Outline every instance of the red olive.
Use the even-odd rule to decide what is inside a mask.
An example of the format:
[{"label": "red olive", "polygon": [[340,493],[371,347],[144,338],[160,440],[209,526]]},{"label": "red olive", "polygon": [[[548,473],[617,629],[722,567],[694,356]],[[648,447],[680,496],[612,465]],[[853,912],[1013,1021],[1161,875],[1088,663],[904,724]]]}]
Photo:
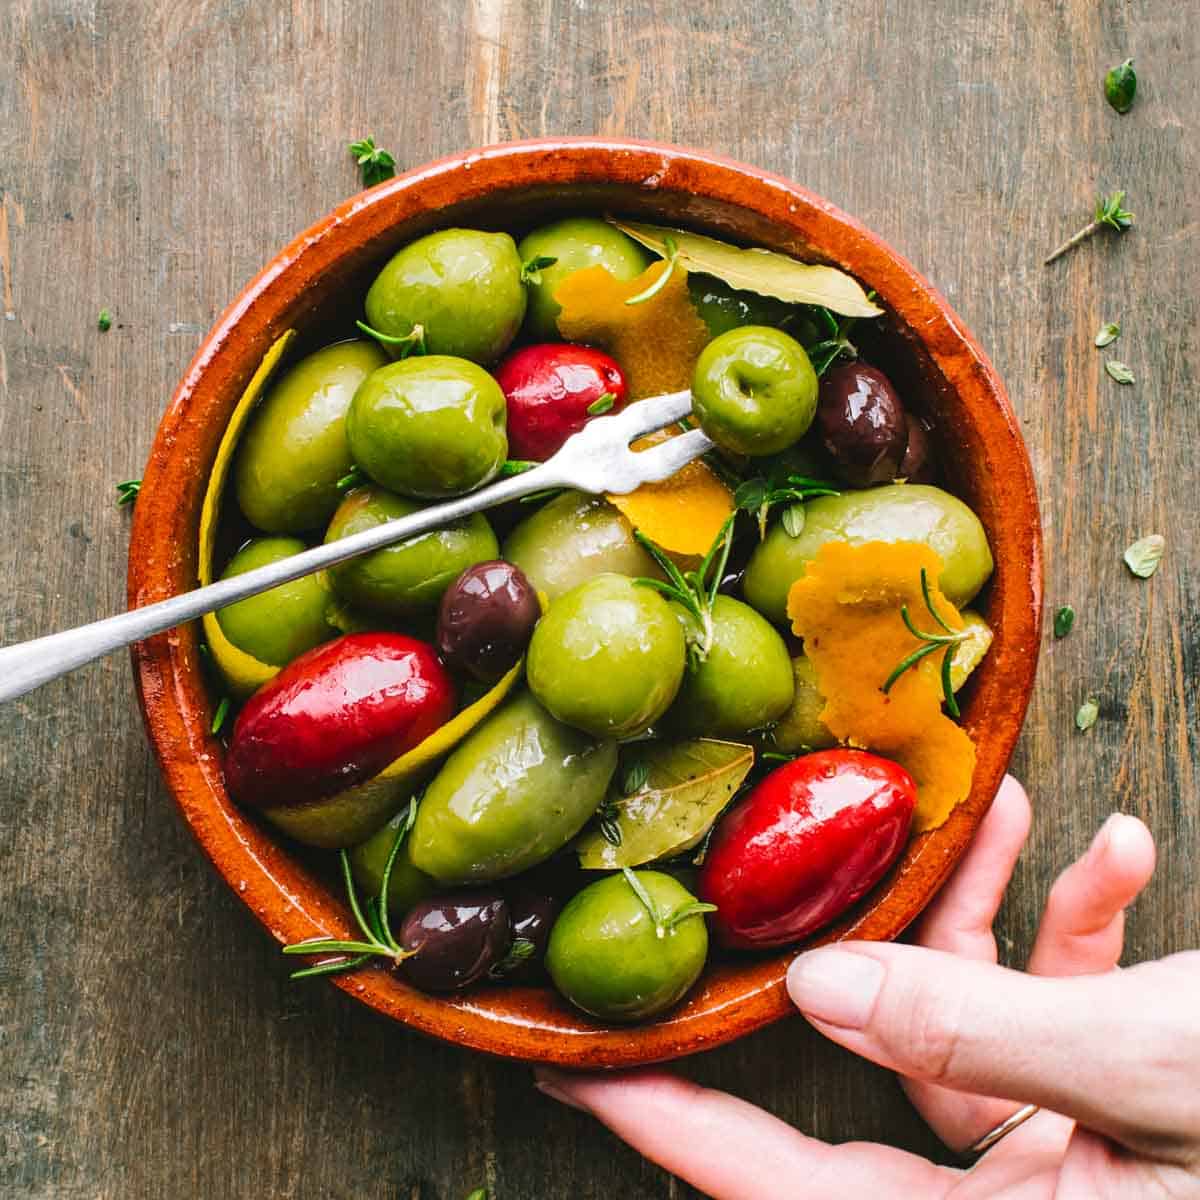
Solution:
[{"label": "red olive", "polygon": [[770,773],[717,827],[701,871],[698,895],[719,907],[710,920],[719,942],[733,948],[767,948],[798,941],[834,919],[874,886],[900,854],[907,841],[916,798],[916,785],[906,770],[890,760],[859,750],[837,749],[808,754]]},{"label": "red olive", "polygon": [[236,801],[249,806],[296,805],[332,795],[373,775],[449,720],[456,708],[455,686],[431,645],[401,634],[371,632],[344,636],[301,655],[255,693],[243,708],[234,727],[225,765],[227,787]]},{"label": "red olive", "polygon": [[[543,461],[552,456],[571,435],[581,430],[592,416],[621,411],[627,400],[627,381],[620,367],[610,356],[594,348],[565,343],[542,343],[521,348],[503,360],[493,372],[507,399],[507,432],[510,458]],[[602,398],[612,396],[611,405]]]},{"label": "red olive", "polygon": [[514,665],[524,652],[541,611],[535,590],[519,568],[503,560],[492,560],[469,567],[444,593],[440,602],[436,638],[439,651],[447,664],[485,683],[493,683]]},{"label": "red olive", "polygon": [[833,459],[838,473],[848,484],[859,487],[888,482],[895,478],[907,444],[908,434],[904,408],[886,376],[876,369],[860,362],[852,362],[832,369],[821,379],[816,422],[823,444]]}]

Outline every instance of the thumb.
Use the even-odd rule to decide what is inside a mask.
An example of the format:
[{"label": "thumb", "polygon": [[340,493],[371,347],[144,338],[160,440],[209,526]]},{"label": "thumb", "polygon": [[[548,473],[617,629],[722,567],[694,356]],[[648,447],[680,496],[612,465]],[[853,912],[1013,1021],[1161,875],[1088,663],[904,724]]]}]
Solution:
[{"label": "thumb", "polygon": [[1034,1103],[1069,1116],[1128,1145],[1160,1154],[1177,1143],[1193,1154],[1200,1143],[1200,1028],[1194,1020],[1195,997],[1200,991],[1200,952],[1179,955],[1122,972],[1073,978],[1043,978],[914,946],[850,942],[800,955],[787,975],[790,995],[807,1019],[828,1037],[856,1053],[904,1075],[957,1090]]}]

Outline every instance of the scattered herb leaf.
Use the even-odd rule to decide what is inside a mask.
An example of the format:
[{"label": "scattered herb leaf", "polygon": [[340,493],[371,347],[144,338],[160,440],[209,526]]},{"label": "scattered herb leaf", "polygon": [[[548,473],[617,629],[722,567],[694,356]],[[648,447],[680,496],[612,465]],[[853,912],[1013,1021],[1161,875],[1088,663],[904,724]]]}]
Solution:
[{"label": "scattered herb leaf", "polygon": [[110,312],[107,308],[102,308],[99,312],[97,322],[97,327],[100,332],[106,332],[110,330],[112,325],[112,316]]},{"label": "scattered herb leaf", "polygon": [[134,504],[139,494],[142,483],[141,479],[131,479],[117,483],[115,487],[118,494],[116,504],[120,507]]},{"label": "scattered herb leaf", "polygon": [[[733,499],[735,508],[752,513],[756,517],[759,527],[760,539],[765,538],[770,509],[776,504],[787,501],[793,507],[802,506],[805,501],[824,495],[836,496],[841,493],[832,483],[798,475],[786,475],[776,479],[754,477],[745,481],[736,488]],[[788,530],[790,536],[797,537],[803,528],[803,512],[800,517],[793,516],[791,520],[795,533]]]},{"label": "scattered herb leaf", "polygon": [[427,353],[424,326],[416,323],[407,335],[393,335],[384,333],[373,328],[359,319],[355,325],[362,331],[393,351],[400,360],[414,354],[423,355]]},{"label": "scattered herb leaf", "polygon": [[339,494],[343,494],[363,484],[366,480],[364,472],[357,466],[353,466],[349,472],[337,480],[335,487]]},{"label": "scattered herb leaf", "polygon": [[642,291],[626,299],[623,304],[630,306],[641,304],[651,299],[664,289],[675,271],[678,259],[678,249],[674,236],[668,235],[664,238],[663,251],[667,266],[651,284]]},{"label": "scattered herb leaf", "polygon": [[781,523],[786,533],[793,538],[798,538],[803,531],[806,523],[806,511],[803,502],[791,505],[783,511]]},{"label": "scattered herb leaf", "polygon": [[1075,722],[1077,729],[1081,732],[1086,732],[1096,723],[1099,713],[1099,707],[1097,701],[1093,698],[1088,698],[1078,709],[1075,715]]},{"label": "scattered herb leaf", "polygon": [[557,263],[557,256],[538,255],[525,262],[522,266],[520,275],[521,281],[537,286],[542,282],[541,271]]},{"label": "scattered herb leaf", "polygon": [[1108,227],[1120,232],[1127,230],[1134,222],[1134,214],[1125,210],[1122,206],[1125,195],[1124,190],[1113,191],[1108,197],[1098,197],[1093,219],[1048,256],[1043,262],[1048,265],[1103,228]]},{"label": "scattered herb leaf", "polygon": [[1123,558],[1130,571],[1139,578],[1150,578],[1157,571],[1165,550],[1165,538],[1158,534],[1151,534],[1136,541],[1125,550]]},{"label": "scattered herb leaf", "polygon": [[514,972],[536,953],[537,946],[532,940],[522,937],[517,937],[513,941],[504,957],[489,969],[488,976],[492,979],[500,979]]},{"label": "scattered herb leaf", "polygon": [[587,415],[592,416],[602,415],[609,412],[614,407],[616,400],[615,394],[610,392],[604,392],[586,408]]},{"label": "scattered herb leaf", "polygon": [[1111,322],[1103,325],[1097,333],[1094,340],[1094,345],[1098,348],[1102,348],[1106,347],[1116,340],[1120,334],[1120,324]]},{"label": "scattered herb leaf", "polygon": [[350,143],[348,148],[350,153],[355,159],[360,169],[363,187],[371,187],[395,175],[395,161],[393,156],[386,150],[376,146],[372,135],[363,139]]},{"label": "scattered herb leaf", "polygon": [[1075,622],[1076,613],[1073,607],[1068,604],[1059,608],[1055,614],[1053,624],[1054,637],[1058,639],[1065,638],[1071,631]]},{"label": "scattered herb leaf", "polygon": [[1119,114],[1126,114],[1133,105],[1137,88],[1137,78],[1133,66],[1133,60],[1130,58],[1109,70],[1104,77],[1104,89],[1106,98],[1111,107]]},{"label": "scattered herb leaf", "polygon": [[1126,363],[1116,360],[1107,360],[1104,364],[1105,371],[1113,380],[1119,384],[1129,385],[1135,383],[1135,375]]},{"label": "scattered herb leaf", "polygon": [[213,735],[218,735],[223,728],[229,713],[230,705],[230,699],[226,696],[221,699],[215,712],[211,725],[211,731]]}]

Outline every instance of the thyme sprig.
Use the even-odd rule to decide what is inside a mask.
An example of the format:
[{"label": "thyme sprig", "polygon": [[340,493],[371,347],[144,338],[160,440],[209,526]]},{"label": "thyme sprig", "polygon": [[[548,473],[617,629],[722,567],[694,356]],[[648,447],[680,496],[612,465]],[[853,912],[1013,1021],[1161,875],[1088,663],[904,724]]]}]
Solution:
[{"label": "thyme sprig", "polygon": [[708,902],[694,901],[685,904],[669,912],[664,911],[651,896],[635,872],[627,867],[621,869],[627,882],[645,909],[653,924],[656,937],[661,940],[678,925],[691,916],[717,911],[717,906]]},{"label": "thyme sprig", "polygon": [[892,671],[882,686],[881,691],[886,694],[903,674],[926,657],[944,649],[941,670],[941,681],[947,710],[952,717],[959,718],[960,712],[954,693],[951,676],[953,656],[957,645],[968,639],[970,635],[968,630],[954,630],[937,611],[932,601],[926,569],[922,568],[920,574],[921,590],[926,607],[936,623],[944,632],[939,634],[922,631],[915,626],[906,603],[901,606],[901,616],[906,628],[924,644],[904,658]]},{"label": "thyme sprig", "polygon": [[779,503],[800,504],[819,496],[836,496],[841,493],[832,483],[796,474],[790,474],[774,479],[755,477],[744,481],[734,492],[734,503],[737,508],[752,513],[756,517],[759,528],[760,540],[766,537],[766,529],[770,510]]},{"label": "thyme sprig", "polygon": [[363,187],[371,187],[395,175],[395,159],[390,152],[376,145],[372,135],[349,144],[348,149],[360,169]]},{"label": "thyme sprig", "polygon": [[1126,192],[1122,190],[1117,190],[1106,196],[1098,196],[1093,219],[1049,255],[1044,261],[1044,265],[1048,265],[1102,229],[1108,227],[1119,233],[1128,229],[1134,222],[1134,214],[1122,208]]},{"label": "thyme sprig", "polygon": [[392,959],[393,965],[415,954],[417,950],[405,950],[399,945],[391,931],[388,912],[390,876],[401,846],[416,820],[417,800],[413,797],[405,820],[400,823],[382,875],[379,898],[367,905],[366,916],[358,898],[348,854],[344,848],[340,852],[340,861],[348,902],[363,939],[359,940],[317,937],[283,947],[284,955],[334,955],[338,957],[293,972],[290,976],[292,980],[340,973],[358,968],[374,956]]},{"label": "thyme sprig", "polygon": [[653,589],[683,607],[692,619],[695,627],[687,640],[689,660],[694,667],[705,661],[711,649],[714,632],[712,609],[726,569],[732,545],[732,528],[737,514],[736,510],[724,522],[697,570],[682,572],[657,543],[637,529],[633,535],[648,551],[667,577],[667,581],[640,577],[635,582]]},{"label": "thyme sprig", "polygon": [[[848,337],[860,318],[844,317],[840,319],[826,307],[815,305],[810,309],[824,326],[825,337],[806,349],[817,377],[821,377],[837,359],[844,356],[851,359],[858,358],[858,350]],[[868,300],[875,295],[868,292]]]}]

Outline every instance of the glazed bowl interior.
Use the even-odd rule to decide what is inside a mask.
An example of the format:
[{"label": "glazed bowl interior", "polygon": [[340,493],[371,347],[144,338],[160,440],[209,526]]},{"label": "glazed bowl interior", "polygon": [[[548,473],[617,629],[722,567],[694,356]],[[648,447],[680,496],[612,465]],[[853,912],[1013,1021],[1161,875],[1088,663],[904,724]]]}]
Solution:
[{"label": "glazed bowl interior", "polygon": [[[982,352],[940,295],[897,254],[851,219],[794,184],[737,164],[665,146],[581,140],[507,145],[448,159],[399,177],[347,202],[281,252],[230,307],[203,343],[163,418],[144,478],[130,547],[130,604],[145,604],[195,586],[197,532],[204,487],[227,419],[266,349],[287,328],[301,333],[295,356],[353,333],[367,285],[388,256],[405,243],[436,228],[464,226],[522,232],[557,215],[612,213],[664,223],[840,266],[875,290],[886,314],[861,350],[891,377],[905,401],[932,424],[945,483],[980,515],[993,548],[997,571],[978,602],[995,631],[994,646],[966,689],[963,722],[979,748],[972,793],[940,828],[914,839],[886,880],[817,940],[895,937],[922,910],[952,869],[989,805],[1017,738],[1034,677],[1040,618],[1040,532],[1029,461],[1002,387]],[[750,958],[715,960],[683,1004],[657,1021],[631,1027],[604,1027],[581,1017],[548,987],[483,987],[456,998],[440,998],[413,991],[384,970],[365,970],[336,981],[352,995],[421,1031],[491,1053],[578,1066],[628,1066],[691,1053],[740,1036],[789,1012],[782,981],[793,950]],[[220,744],[210,735],[211,706],[199,665],[196,627],[188,626],[140,644],[133,654],[146,725],[169,787],[205,852],[264,925],[280,942],[350,934],[350,916],[339,894],[309,856],[232,805],[223,787]]]}]

